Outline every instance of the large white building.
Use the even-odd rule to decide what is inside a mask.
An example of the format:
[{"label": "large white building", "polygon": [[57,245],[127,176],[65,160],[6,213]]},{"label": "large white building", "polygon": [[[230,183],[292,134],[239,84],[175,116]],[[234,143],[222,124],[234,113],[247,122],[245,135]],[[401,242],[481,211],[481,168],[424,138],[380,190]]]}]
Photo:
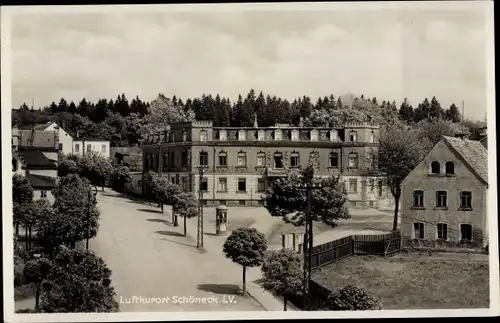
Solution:
[{"label": "large white building", "polygon": [[72,154],[77,155],[83,155],[87,152],[93,151],[98,153],[102,155],[109,160],[110,156],[110,141],[97,139],[73,139],[73,145]]}]

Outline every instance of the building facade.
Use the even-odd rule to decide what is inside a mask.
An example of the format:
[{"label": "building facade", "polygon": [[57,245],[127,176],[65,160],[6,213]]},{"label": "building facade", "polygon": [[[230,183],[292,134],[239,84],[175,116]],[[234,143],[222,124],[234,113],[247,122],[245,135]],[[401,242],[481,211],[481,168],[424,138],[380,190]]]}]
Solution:
[{"label": "building facade", "polygon": [[[336,175],[345,183],[350,205],[360,207],[379,207],[390,203],[387,190],[377,178],[365,175],[369,167],[371,152],[377,149],[379,126],[371,123],[360,123],[348,124],[341,128],[312,128],[279,124],[274,127],[251,127],[245,128],[213,127],[212,121],[196,121],[188,123],[175,124],[167,131],[157,133],[149,137],[142,145],[144,170],[159,171],[187,191],[197,192],[202,186],[204,205],[263,206],[263,194],[272,180],[286,175],[287,170],[300,168],[312,163],[316,169],[316,175],[324,177]],[[199,169],[201,165],[204,169],[204,175],[200,182]]]},{"label": "building facade", "polygon": [[72,153],[75,155],[82,155],[90,151],[96,152],[108,159],[111,157],[110,152],[110,141],[106,140],[94,139],[73,139],[73,146]]},{"label": "building facade", "polygon": [[402,201],[402,231],[406,241],[412,241],[416,243],[447,243],[486,244],[488,239],[487,200],[488,185],[487,166],[487,151],[480,142],[466,139],[450,137],[443,137],[416,168],[408,175],[403,184]]}]

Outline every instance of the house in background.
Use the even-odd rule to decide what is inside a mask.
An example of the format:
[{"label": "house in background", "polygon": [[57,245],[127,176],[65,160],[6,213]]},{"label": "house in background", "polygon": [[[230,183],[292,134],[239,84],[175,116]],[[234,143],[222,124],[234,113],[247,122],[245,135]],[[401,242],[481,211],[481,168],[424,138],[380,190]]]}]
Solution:
[{"label": "house in background", "polygon": [[402,201],[402,213],[401,228],[405,241],[412,241],[424,244],[431,241],[458,243],[464,243],[477,246],[487,244],[488,240],[487,199],[488,185],[487,150],[480,142],[457,137],[443,137],[422,161],[406,178],[403,184]]},{"label": "house in background", "polygon": [[92,139],[80,139],[73,139],[73,147],[72,152],[74,155],[78,155],[82,156],[87,152],[93,151],[98,153],[108,159],[111,157],[110,152],[110,140]]},{"label": "house in background", "polygon": [[72,153],[73,145],[73,137],[60,126],[55,122],[46,122],[48,123],[35,125],[31,127],[27,126],[20,128],[23,130],[30,130],[50,132],[54,132],[54,131],[58,133],[59,146],[59,150],[66,155]]}]

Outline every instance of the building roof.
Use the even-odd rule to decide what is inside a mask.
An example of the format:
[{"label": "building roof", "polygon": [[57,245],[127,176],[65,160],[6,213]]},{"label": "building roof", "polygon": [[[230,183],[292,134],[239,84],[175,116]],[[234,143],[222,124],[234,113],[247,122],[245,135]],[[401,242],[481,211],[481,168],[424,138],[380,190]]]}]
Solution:
[{"label": "building roof", "polygon": [[48,123],[33,125],[35,126],[29,125],[25,125],[18,128],[21,130],[46,130],[49,126],[53,124],[53,122],[46,122]]},{"label": "building roof", "polygon": [[39,175],[31,174],[27,174],[27,178],[31,186],[35,188],[51,188],[55,187],[55,179],[54,177]]},{"label": "building roof", "polygon": [[443,136],[444,141],[450,149],[456,153],[478,178],[487,184],[488,182],[488,154],[487,150],[479,141],[475,141],[467,139],[462,139],[453,137]]},{"label": "building roof", "polygon": [[84,142],[82,141],[89,142],[110,142],[110,140],[103,139],[89,138],[84,138],[86,139],[80,138],[76,138],[72,141],[77,142]]},{"label": "building roof", "polygon": [[45,156],[42,151],[32,150],[19,150],[18,153],[22,160],[24,165],[28,168],[34,168],[57,169],[57,165]]}]

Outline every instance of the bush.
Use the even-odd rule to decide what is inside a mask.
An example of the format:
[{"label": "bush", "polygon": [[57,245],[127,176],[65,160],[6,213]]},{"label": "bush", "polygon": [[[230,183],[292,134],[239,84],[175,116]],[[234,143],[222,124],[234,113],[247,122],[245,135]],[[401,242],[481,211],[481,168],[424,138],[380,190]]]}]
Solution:
[{"label": "bush", "polygon": [[336,291],[330,295],[327,301],[327,306],[326,310],[339,311],[353,311],[376,310],[382,310],[382,305],[379,299],[374,296],[369,295],[366,291],[362,289],[355,286],[348,285],[343,288]]}]

